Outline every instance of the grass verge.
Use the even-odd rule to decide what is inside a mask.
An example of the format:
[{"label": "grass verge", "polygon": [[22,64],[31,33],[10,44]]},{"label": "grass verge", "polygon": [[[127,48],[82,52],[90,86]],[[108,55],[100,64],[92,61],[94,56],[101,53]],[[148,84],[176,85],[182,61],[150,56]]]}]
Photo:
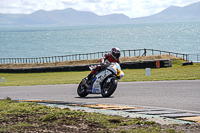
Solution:
[{"label": "grass verge", "polygon": [[[96,113],[89,113],[81,111],[73,111],[68,108],[63,109],[57,108],[52,108],[42,105],[34,103],[30,103],[26,102],[20,103],[15,101],[7,100],[0,100],[0,132],[58,132],[121,132],[125,133],[126,132],[160,132],[165,133],[169,132],[171,133],[176,132],[176,128],[179,127],[185,128],[185,125],[168,125],[164,126],[159,124],[152,121],[147,121],[146,119],[138,118],[125,118],[117,116],[113,116]],[[187,127],[187,131],[191,128]]]},{"label": "grass verge", "polygon": [[195,80],[200,79],[200,63],[195,63],[192,65],[182,66],[182,62],[186,62],[185,61],[178,59],[173,59],[172,62],[172,67],[164,68],[159,68],[151,69],[151,74],[150,76],[146,76],[145,74],[145,70],[143,69],[128,69],[124,70],[125,76],[125,78],[121,78],[123,79],[121,81],[125,82],[138,81],[155,81],[172,80]]},{"label": "grass verge", "polygon": [[[124,69],[125,76],[119,81],[123,82],[142,81],[150,81],[171,80],[193,80],[200,79],[200,64],[196,63],[193,65],[182,66],[182,64],[183,60],[176,59],[172,59],[172,67],[167,68],[151,69],[151,75],[146,77],[145,73],[145,69]],[[17,86],[38,85],[59,84],[72,84],[79,83],[82,78],[86,77],[89,73],[89,71],[84,71],[82,72],[59,72],[39,73],[0,73],[0,78],[4,78],[5,82],[4,83],[0,83],[0,86]]]}]

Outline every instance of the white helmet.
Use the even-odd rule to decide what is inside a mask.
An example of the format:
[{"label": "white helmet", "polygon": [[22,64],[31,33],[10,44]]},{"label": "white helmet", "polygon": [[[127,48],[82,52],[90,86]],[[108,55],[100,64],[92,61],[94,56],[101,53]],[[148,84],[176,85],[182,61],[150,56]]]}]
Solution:
[{"label": "white helmet", "polygon": [[111,53],[111,54],[115,59],[119,59],[121,52],[120,54],[120,49],[116,47],[114,48],[112,48]]}]

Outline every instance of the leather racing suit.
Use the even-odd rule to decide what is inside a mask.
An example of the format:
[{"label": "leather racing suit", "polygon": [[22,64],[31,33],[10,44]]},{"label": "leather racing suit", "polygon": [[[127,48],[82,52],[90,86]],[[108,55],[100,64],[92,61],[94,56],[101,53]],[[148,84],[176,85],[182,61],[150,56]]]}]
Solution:
[{"label": "leather racing suit", "polygon": [[116,62],[120,64],[120,59],[118,59],[120,58],[116,59],[111,55],[111,53],[108,54],[105,54],[104,57],[103,56],[100,60],[100,65],[94,66],[96,68],[93,68],[93,69],[89,75],[87,77],[88,79],[86,80],[88,80],[98,71],[103,67],[108,66],[111,64],[109,63]]}]

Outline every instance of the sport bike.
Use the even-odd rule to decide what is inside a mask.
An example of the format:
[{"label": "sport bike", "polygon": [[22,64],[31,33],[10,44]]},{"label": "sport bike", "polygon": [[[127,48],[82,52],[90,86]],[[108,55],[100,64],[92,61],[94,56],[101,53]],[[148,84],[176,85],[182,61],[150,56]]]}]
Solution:
[{"label": "sport bike", "polygon": [[[88,82],[88,84],[85,84],[81,81],[77,89],[77,92],[80,97],[85,97],[89,94],[101,94],[103,98],[104,97],[110,97],[114,92],[116,90],[118,81],[125,75],[121,69],[120,65],[117,63],[111,63],[110,65],[105,67],[101,67],[101,70],[99,71],[95,74],[93,76]],[[93,68],[93,67],[89,67],[91,71]]]}]

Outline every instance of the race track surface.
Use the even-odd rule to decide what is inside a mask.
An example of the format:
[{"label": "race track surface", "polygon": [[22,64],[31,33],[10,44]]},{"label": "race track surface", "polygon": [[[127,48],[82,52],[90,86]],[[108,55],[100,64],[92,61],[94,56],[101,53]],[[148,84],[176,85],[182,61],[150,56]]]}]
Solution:
[{"label": "race track surface", "polygon": [[140,106],[145,106],[167,108],[185,110],[196,111],[200,111],[200,80],[184,80],[180,81],[155,81],[149,82],[151,81],[139,82],[119,82],[117,89],[113,95],[109,98],[102,98],[101,95],[91,94],[85,98],[81,98],[77,95],[76,90],[79,84],[49,85],[25,86],[0,87],[0,99],[4,98],[9,97],[14,100],[52,100],[70,102],[92,103],[105,104],[114,104]]}]

